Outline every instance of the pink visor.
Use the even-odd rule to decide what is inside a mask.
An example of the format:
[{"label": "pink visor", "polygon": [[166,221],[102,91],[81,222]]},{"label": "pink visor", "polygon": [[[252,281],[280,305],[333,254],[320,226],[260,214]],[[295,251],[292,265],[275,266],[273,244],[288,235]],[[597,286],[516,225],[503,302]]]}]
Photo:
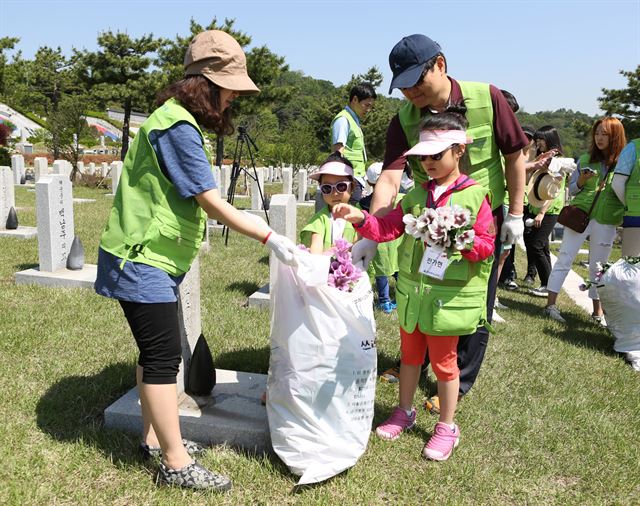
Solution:
[{"label": "pink visor", "polygon": [[319,180],[322,175],[326,175],[347,176],[354,177],[353,169],[349,166],[343,163],[336,161],[331,161],[321,166],[319,170],[309,176],[309,178],[315,180]]},{"label": "pink visor", "polygon": [[405,156],[410,155],[431,155],[439,153],[445,150],[453,144],[470,144],[473,140],[466,137],[466,132],[459,130],[425,130],[420,132],[419,142],[409,150],[404,153]]}]

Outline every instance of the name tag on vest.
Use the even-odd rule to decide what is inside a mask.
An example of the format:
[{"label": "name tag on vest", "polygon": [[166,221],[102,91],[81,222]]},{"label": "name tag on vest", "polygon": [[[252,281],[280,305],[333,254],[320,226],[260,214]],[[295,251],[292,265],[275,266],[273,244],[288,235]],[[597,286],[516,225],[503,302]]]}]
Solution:
[{"label": "name tag on vest", "polygon": [[444,275],[449,263],[446,251],[440,248],[434,247],[427,247],[424,252],[422,260],[420,265],[419,272],[435,279],[442,280],[444,279]]}]

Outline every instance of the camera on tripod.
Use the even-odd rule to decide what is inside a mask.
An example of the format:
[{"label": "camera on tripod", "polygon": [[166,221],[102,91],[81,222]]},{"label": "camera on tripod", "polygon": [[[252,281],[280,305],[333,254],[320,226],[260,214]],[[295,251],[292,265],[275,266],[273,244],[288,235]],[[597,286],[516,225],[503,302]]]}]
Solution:
[{"label": "camera on tripod", "polygon": [[[253,152],[258,152],[258,148],[247,132],[248,128],[247,125],[239,125],[237,128],[238,132],[231,172],[230,184],[228,189],[227,202],[233,205],[234,201],[237,182],[242,172],[244,172],[248,178],[256,182],[267,224],[269,224],[269,219],[267,211],[268,207],[265,201],[263,190],[260,186]],[[248,167],[241,167],[241,162],[243,153],[245,146],[248,153],[253,171],[251,174]],[[226,225],[223,229],[223,235],[225,235],[225,246],[228,243],[229,229]]]}]

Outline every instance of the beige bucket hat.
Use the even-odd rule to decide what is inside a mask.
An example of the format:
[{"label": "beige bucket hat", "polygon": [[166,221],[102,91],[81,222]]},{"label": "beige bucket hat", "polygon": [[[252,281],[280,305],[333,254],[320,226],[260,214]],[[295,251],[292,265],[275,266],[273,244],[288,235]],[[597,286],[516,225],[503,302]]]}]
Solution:
[{"label": "beige bucket hat", "polygon": [[542,207],[546,201],[555,199],[559,195],[562,184],[562,177],[557,177],[549,173],[545,170],[536,171],[532,176],[530,182],[530,188],[527,195],[528,202],[535,207]]},{"label": "beige bucket hat", "polygon": [[242,95],[253,95],[259,93],[259,89],[247,74],[246,57],[239,43],[228,33],[218,30],[210,30],[197,34],[191,42],[186,52],[184,61],[185,75],[203,75],[219,87],[238,92]]}]

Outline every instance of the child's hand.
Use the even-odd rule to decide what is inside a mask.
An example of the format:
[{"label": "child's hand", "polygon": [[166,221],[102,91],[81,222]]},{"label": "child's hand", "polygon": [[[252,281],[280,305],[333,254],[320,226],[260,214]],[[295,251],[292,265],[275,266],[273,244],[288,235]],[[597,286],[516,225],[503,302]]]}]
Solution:
[{"label": "child's hand", "polygon": [[355,207],[348,204],[343,203],[339,203],[333,207],[332,212],[334,219],[342,218],[349,222],[353,224],[358,224],[362,222],[365,218],[364,213],[359,209]]}]

